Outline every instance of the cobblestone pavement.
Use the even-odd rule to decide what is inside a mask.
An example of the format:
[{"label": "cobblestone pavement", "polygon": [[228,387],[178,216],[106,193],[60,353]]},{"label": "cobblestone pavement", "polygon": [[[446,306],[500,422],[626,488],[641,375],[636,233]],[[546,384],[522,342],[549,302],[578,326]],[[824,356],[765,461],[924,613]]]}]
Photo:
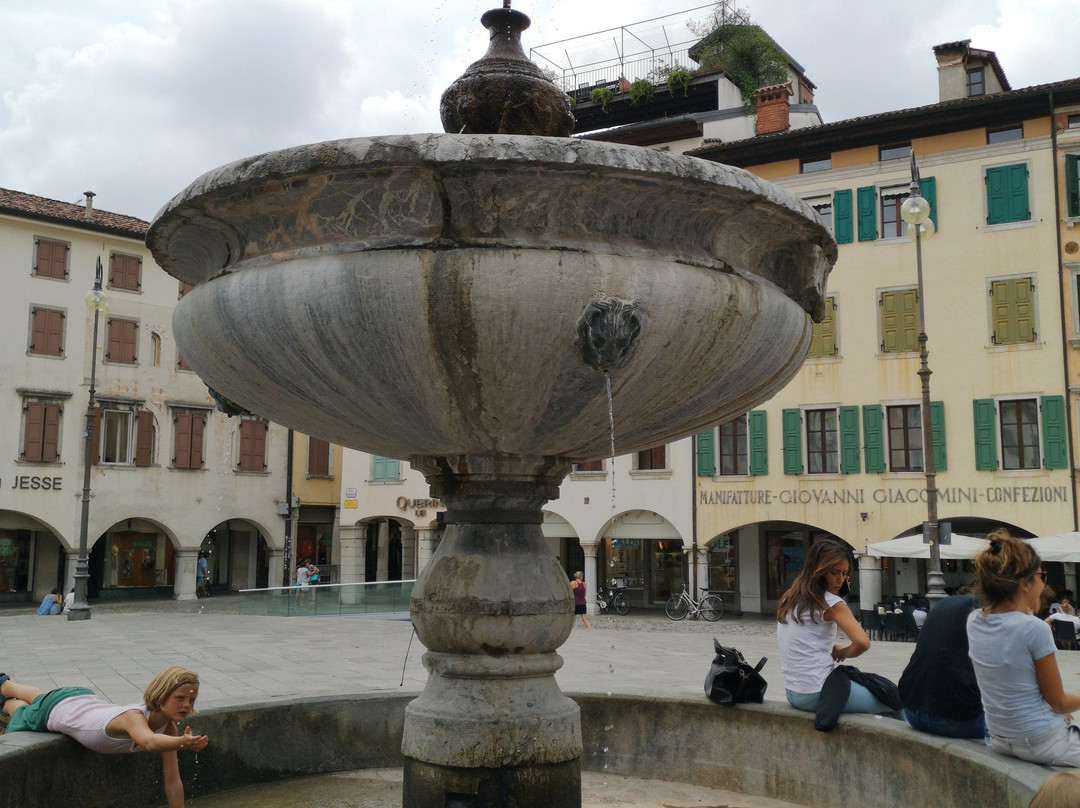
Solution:
[{"label": "cobblestone pavement", "polygon": [[[155,671],[170,664],[184,665],[198,671],[202,679],[200,706],[225,705],[259,700],[363,692],[417,692],[428,678],[421,661],[424,651],[406,616],[279,617],[241,613],[245,595],[225,595],[190,601],[152,601],[94,605],[90,621],[73,621],[0,610],[0,670],[41,688],[88,684],[113,701],[135,701]],[[782,701],[784,697],[774,619],[760,615],[727,615],[717,623],[689,620],[671,622],[660,612],[648,613],[638,610],[626,616],[595,615],[590,631],[578,623],[559,653],[565,661],[556,678],[564,691],[700,697],[713,652],[712,638],[741,650],[753,665],[762,655],[770,658],[763,672],[769,684],[767,699]],[[914,647],[913,643],[877,641],[855,664],[897,681]],[[1061,652],[1057,655],[1067,690],[1080,693],[1080,652]]]}]

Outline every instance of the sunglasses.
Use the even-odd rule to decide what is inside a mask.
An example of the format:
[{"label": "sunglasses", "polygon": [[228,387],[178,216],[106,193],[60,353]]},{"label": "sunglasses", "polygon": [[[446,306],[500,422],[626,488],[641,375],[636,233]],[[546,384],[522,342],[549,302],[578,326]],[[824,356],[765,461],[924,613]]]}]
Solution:
[{"label": "sunglasses", "polygon": [[1033,576],[1038,576],[1044,583],[1047,581],[1048,573],[1041,570],[1034,573]]}]

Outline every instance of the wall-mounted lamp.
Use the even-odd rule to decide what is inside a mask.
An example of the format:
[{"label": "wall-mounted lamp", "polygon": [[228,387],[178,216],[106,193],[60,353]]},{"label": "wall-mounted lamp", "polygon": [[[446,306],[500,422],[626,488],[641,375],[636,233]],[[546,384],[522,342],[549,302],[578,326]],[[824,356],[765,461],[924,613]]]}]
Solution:
[{"label": "wall-mounted lamp", "polygon": [[867,520],[868,516],[868,512],[860,512],[860,516],[861,520],[865,522]]}]

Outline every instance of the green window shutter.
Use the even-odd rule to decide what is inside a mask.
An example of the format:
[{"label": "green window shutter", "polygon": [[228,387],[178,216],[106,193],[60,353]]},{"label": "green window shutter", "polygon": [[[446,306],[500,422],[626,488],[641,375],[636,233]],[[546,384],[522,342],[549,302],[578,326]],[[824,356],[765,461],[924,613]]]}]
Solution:
[{"label": "green window shutter", "polygon": [[894,352],[910,352],[918,349],[918,308],[917,289],[911,289],[893,290],[882,292],[879,301],[882,340],[881,351],[885,353]]},{"label": "green window shutter", "polygon": [[812,335],[810,347],[807,355],[812,358],[836,356],[838,352],[836,338],[835,299],[830,296],[825,299],[825,312],[821,322],[812,324]]},{"label": "green window shutter", "polygon": [[858,225],[858,241],[871,241],[877,238],[877,188],[872,186],[858,188],[857,193]]},{"label": "green window shutter", "polygon": [[1043,453],[1043,466],[1047,469],[1062,469],[1067,468],[1067,456],[1065,426],[1065,402],[1063,396],[1045,396],[1041,398]]},{"label": "green window shutter", "polygon": [[1015,165],[987,168],[985,177],[987,198],[987,224],[996,224],[1030,220],[1028,189],[1028,173],[1026,164]]},{"label": "green window shutter", "polygon": [[1037,335],[1035,329],[1034,315],[1035,311],[1034,287],[1031,278],[1018,278],[991,282],[993,334],[993,343],[1002,345],[1035,342]]},{"label": "green window shutter", "polygon": [[839,421],[841,444],[841,472],[846,474],[859,473],[861,469],[860,456],[859,425],[859,406],[841,406],[839,410]]},{"label": "green window shutter", "polygon": [[797,475],[802,473],[801,436],[801,413],[798,408],[782,410],[784,473]]},{"label": "green window shutter", "polygon": [[920,195],[930,204],[930,220],[933,221],[936,230],[940,230],[940,224],[936,204],[936,177],[927,177],[925,178],[920,178]]},{"label": "green window shutter", "polygon": [[932,401],[930,405],[931,423],[931,437],[933,448],[933,456],[935,471],[945,471],[947,467],[947,456],[945,436],[945,422],[944,401]]},{"label": "green window shutter", "polygon": [[708,429],[697,434],[697,472],[698,476],[713,476],[715,472],[715,464],[714,441],[715,429]]},{"label": "green window shutter", "polygon": [[1066,195],[1067,215],[1071,217],[1080,216],[1080,155],[1074,154],[1067,154],[1065,158]]},{"label": "green window shutter", "polygon": [[977,470],[997,470],[998,466],[996,431],[996,413],[993,399],[977,399],[973,401],[974,418],[975,458]]},{"label": "green window shutter", "polygon": [[835,191],[834,196],[834,236],[837,243],[851,243],[854,239],[852,193],[850,189]]},{"label": "green window shutter", "polygon": [[863,410],[863,426],[865,465],[867,473],[883,473],[886,469],[883,436],[883,410],[881,405],[864,405]]},{"label": "green window shutter", "polygon": [[763,410],[756,410],[748,413],[749,463],[749,474],[754,475],[768,475],[768,469],[767,412]]}]

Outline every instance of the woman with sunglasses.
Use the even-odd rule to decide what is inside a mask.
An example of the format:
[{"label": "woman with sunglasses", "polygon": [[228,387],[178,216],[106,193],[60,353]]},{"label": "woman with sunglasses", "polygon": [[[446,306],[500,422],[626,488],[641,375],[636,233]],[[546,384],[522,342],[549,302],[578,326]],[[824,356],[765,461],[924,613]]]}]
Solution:
[{"label": "woman with sunglasses", "polygon": [[990,544],[975,557],[976,579],[985,606],[969,615],[967,627],[969,650],[984,707],[989,747],[1000,753],[1047,765],[1080,767],[1080,730],[1067,714],[1080,708],[1080,696],[1065,692],[1056,659],[1056,648],[1050,627],[1037,617],[1046,576],[1037,553],[1026,542],[1012,537],[1002,528],[989,534]]}]

